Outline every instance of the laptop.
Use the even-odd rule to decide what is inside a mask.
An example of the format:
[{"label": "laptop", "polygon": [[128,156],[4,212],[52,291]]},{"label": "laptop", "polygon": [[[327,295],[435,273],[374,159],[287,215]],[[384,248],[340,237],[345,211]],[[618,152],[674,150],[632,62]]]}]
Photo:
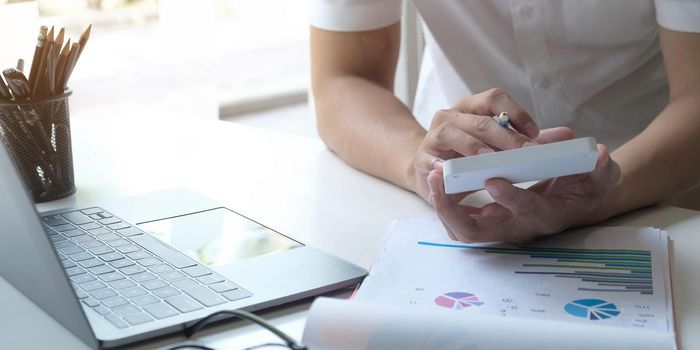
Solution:
[{"label": "laptop", "polygon": [[91,348],[110,348],[181,330],[184,326],[220,310],[239,309],[253,311],[320,294],[358,283],[368,273],[364,269],[295,240],[234,212],[199,194],[184,190],[169,191],[82,208],[73,208],[42,213],[37,212],[7,150],[3,145],[0,153],[0,275]]}]

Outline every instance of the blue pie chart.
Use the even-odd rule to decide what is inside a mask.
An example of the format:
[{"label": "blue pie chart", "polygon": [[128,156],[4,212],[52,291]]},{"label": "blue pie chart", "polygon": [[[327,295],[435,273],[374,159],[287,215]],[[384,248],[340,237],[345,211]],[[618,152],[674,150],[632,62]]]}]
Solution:
[{"label": "blue pie chart", "polygon": [[619,315],[620,311],[616,305],[607,301],[599,299],[581,299],[572,301],[565,305],[564,310],[570,315],[591,320],[600,320],[612,318]]}]

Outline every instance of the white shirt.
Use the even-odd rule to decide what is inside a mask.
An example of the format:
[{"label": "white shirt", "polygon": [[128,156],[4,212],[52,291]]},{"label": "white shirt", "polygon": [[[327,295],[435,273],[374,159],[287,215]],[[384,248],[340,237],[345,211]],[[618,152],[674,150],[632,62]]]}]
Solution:
[{"label": "white shirt", "polygon": [[[577,137],[592,136],[614,149],[642,131],[668,102],[668,85],[658,38],[658,25],[677,31],[700,32],[700,0],[413,0],[427,27],[426,45],[413,112],[418,121],[427,128],[436,110],[451,107],[462,97],[497,87],[503,88],[521,104],[537,121],[541,128],[564,126],[571,127]],[[360,31],[385,27],[400,20],[402,0],[311,0],[311,26],[334,31]]]}]

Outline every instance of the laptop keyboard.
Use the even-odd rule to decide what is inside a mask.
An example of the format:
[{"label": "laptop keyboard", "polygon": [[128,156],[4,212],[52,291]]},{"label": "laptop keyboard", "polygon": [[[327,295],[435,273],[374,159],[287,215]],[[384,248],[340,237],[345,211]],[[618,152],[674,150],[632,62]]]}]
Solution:
[{"label": "laptop keyboard", "polygon": [[102,316],[119,329],[164,319],[248,297],[252,294],[177,251],[166,246],[156,239],[100,208],[95,207],[42,217],[47,234],[52,241],[76,294],[86,309],[90,309]]}]

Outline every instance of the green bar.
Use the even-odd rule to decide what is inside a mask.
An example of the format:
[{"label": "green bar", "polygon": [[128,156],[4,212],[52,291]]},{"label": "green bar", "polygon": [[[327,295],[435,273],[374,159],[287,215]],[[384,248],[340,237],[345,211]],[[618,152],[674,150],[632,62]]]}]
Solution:
[{"label": "green bar", "polygon": [[[568,268],[579,268],[590,269],[613,270],[631,270],[630,268],[622,267],[612,267],[592,266],[574,265],[552,264],[523,264],[524,267],[545,267]],[[635,269],[634,270],[643,271],[645,270]],[[651,269],[648,269],[648,272],[651,272]]]},{"label": "green bar", "polygon": [[528,252],[512,251],[514,252],[506,251],[494,251],[491,249],[486,249],[486,253],[508,254],[519,255],[528,255],[534,258],[570,258],[574,259],[579,258],[594,258],[599,260],[632,261],[630,262],[639,261],[644,262],[651,261],[650,257],[644,257],[632,255],[633,256],[617,255],[606,255],[602,254],[592,255],[586,255],[562,253],[550,253]]},{"label": "green bar", "polygon": [[586,260],[564,259],[558,259],[557,262],[573,262],[580,263],[603,264],[609,264],[628,265],[632,267],[650,267],[652,266],[651,262],[647,263],[643,262],[633,261],[628,262],[621,260],[602,260],[598,261],[592,260]]}]

